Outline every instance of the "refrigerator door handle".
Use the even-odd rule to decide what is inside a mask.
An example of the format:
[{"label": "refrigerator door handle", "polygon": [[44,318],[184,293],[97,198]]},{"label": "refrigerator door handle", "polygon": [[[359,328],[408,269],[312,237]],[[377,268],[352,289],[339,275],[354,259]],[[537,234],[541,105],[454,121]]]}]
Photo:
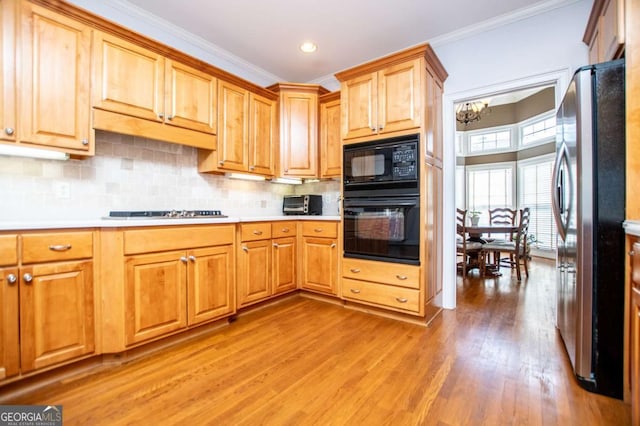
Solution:
[{"label": "refrigerator door handle", "polygon": [[552,190],[552,202],[553,214],[556,224],[558,233],[564,241],[566,238],[566,225],[563,220],[563,216],[567,210],[564,201],[564,187],[567,183],[563,173],[562,172],[562,167],[566,154],[566,147],[563,145],[558,151],[553,171],[553,176],[552,180],[554,187]]}]

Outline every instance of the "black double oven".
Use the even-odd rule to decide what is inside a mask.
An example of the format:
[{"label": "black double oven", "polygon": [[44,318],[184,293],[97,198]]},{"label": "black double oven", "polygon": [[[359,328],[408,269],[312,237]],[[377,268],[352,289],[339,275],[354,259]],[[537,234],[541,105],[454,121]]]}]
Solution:
[{"label": "black double oven", "polygon": [[362,143],[345,145],[343,154],[343,204],[344,256],[347,257],[419,265],[420,210],[419,161],[419,134]]}]

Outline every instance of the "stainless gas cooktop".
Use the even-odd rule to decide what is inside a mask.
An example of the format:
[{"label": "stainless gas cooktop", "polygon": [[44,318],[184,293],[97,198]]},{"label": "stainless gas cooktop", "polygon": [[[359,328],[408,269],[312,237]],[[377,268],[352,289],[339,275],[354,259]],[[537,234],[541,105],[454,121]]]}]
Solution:
[{"label": "stainless gas cooktop", "polygon": [[156,211],[149,210],[147,211],[110,211],[108,219],[181,219],[204,218],[224,218],[228,217],[222,214],[220,210],[160,210]]}]

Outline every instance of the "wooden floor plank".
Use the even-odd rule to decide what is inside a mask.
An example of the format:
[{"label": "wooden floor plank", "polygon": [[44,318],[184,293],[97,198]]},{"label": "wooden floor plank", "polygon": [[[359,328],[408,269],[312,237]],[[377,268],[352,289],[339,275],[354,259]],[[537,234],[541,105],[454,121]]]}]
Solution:
[{"label": "wooden floor plank", "polygon": [[458,279],[458,309],[443,312],[428,328],[401,322],[299,296],[239,317],[237,321],[217,332],[112,369],[18,397],[2,396],[2,403],[25,404],[63,404],[65,425],[173,424],[264,425],[355,425],[466,425],[560,425],[573,424],[630,425],[630,407],[621,401],[588,392],[580,388],[571,374],[569,362],[554,324],[554,266],[550,262],[534,261],[529,278],[519,282],[506,269],[500,278],[481,279],[472,272],[466,280]]}]

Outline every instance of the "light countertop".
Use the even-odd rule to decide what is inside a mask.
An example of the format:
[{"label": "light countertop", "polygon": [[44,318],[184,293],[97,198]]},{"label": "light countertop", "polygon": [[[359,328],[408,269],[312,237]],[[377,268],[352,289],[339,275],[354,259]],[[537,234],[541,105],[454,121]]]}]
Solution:
[{"label": "light countertop", "polygon": [[640,237],[640,221],[632,220],[628,220],[623,223],[623,224],[626,234],[632,235]]},{"label": "light countertop", "polygon": [[218,224],[248,222],[273,221],[296,220],[310,220],[339,221],[341,216],[288,216],[279,215],[275,216],[269,216],[213,218],[164,219],[119,219],[107,218],[89,219],[53,220],[32,221],[28,220],[22,221],[0,221],[0,231],[34,230],[43,229],[97,228],[139,227],[146,226],[198,225],[207,224]]}]

